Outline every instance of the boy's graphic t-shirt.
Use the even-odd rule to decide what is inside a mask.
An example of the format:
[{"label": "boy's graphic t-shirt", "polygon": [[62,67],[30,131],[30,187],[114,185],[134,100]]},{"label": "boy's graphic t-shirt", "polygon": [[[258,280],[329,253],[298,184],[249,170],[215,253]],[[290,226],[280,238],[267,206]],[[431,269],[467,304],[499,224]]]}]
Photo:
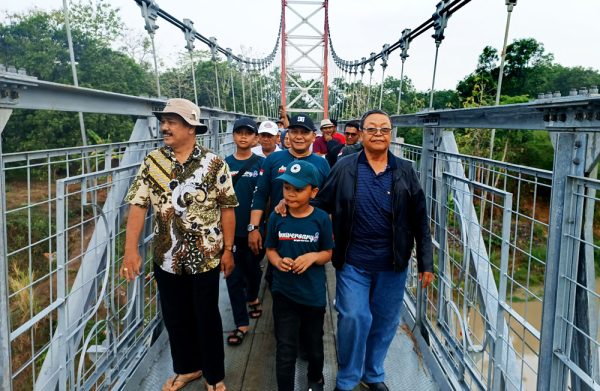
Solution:
[{"label": "boy's graphic t-shirt", "polygon": [[[334,245],[331,220],[324,210],[314,208],[313,212],[308,216],[301,218],[296,218],[288,214],[285,218],[273,212],[269,219],[265,248],[275,248],[281,257],[288,257],[294,259],[303,254],[332,249]],[[300,304],[317,307],[324,307],[326,303],[326,282],[324,266],[313,264],[303,274],[297,274],[290,272],[282,272],[275,268],[273,274],[272,291],[281,293],[290,299]]]},{"label": "boy's graphic t-shirt", "polygon": [[[250,210],[253,194],[258,178],[261,166],[265,158],[259,157],[242,175],[237,181],[234,188],[239,204],[235,209],[236,225],[235,236],[248,237],[247,226],[250,221]],[[239,170],[245,166],[248,160],[237,160],[234,155],[230,155],[224,158],[230,169],[232,179],[237,177]]]}]

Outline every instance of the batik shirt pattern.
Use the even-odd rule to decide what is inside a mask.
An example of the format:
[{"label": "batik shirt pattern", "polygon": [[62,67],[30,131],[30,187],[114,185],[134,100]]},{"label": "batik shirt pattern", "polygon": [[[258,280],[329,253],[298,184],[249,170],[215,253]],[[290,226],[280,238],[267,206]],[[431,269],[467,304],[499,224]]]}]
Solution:
[{"label": "batik shirt pattern", "polygon": [[155,216],[154,261],[165,271],[176,274],[197,274],[211,270],[219,265],[223,247],[223,239],[221,223],[221,208],[235,208],[238,204],[228,167],[224,160],[200,145],[196,145],[192,153],[185,163],[181,164],[176,159],[173,151],[169,146],[152,151],[144,160],[125,198],[128,203],[146,208],[152,205]]}]

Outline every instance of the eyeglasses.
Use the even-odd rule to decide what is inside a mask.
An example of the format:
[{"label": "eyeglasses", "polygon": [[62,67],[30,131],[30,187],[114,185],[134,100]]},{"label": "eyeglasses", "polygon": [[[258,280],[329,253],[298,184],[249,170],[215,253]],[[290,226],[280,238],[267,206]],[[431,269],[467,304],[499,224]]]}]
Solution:
[{"label": "eyeglasses", "polygon": [[345,136],[348,137],[354,137],[358,136],[358,133],[352,132],[344,132]]},{"label": "eyeglasses", "polygon": [[380,131],[382,135],[386,135],[390,133],[392,129],[387,127],[378,128],[372,127],[368,127],[370,128],[365,128],[362,130],[368,133],[368,134],[373,135]]}]

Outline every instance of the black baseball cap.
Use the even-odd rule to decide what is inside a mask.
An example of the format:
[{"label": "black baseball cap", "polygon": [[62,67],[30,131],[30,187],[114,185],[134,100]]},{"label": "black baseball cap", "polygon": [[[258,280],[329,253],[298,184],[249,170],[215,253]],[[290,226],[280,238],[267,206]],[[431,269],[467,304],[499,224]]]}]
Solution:
[{"label": "black baseball cap", "polygon": [[304,114],[300,114],[293,116],[290,121],[288,128],[299,127],[312,131],[316,131],[314,124],[312,120],[308,115]]},{"label": "black baseball cap", "polygon": [[249,129],[253,132],[256,133],[258,132],[257,125],[255,121],[248,117],[243,117],[238,119],[234,122],[232,132],[234,132],[239,129],[244,127]]}]

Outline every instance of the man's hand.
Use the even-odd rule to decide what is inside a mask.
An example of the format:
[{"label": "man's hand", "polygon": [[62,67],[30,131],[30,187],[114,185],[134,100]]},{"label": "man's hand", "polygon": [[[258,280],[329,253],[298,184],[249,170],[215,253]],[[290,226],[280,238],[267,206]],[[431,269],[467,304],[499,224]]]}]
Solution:
[{"label": "man's hand", "polygon": [[142,260],[138,250],[134,250],[125,252],[123,262],[119,271],[120,276],[127,280],[128,282],[133,280],[140,275],[141,269]]},{"label": "man's hand", "polygon": [[223,273],[225,278],[229,277],[229,276],[232,272],[233,271],[235,266],[234,261],[233,254],[231,251],[225,250],[222,255],[220,264],[221,270]]},{"label": "man's hand", "polygon": [[294,260],[288,257],[284,257],[282,258],[281,258],[272,264],[277,268],[277,269],[283,272],[288,272],[292,270],[293,268]]},{"label": "man's hand", "polygon": [[333,138],[333,134],[331,133],[323,133],[323,137],[326,142],[328,142],[332,140]]},{"label": "man's hand", "polygon": [[248,245],[252,252],[257,256],[261,249],[262,251],[262,237],[259,231],[260,230],[252,230],[248,235]]},{"label": "man's hand", "polygon": [[422,287],[425,288],[433,281],[435,277],[433,273],[429,272],[422,272],[420,273],[419,274],[419,281],[423,282],[422,283]]},{"label": "man's hand", "polygon": [[316,260],[314,257],[307,254],[305,254],[298,257],[293,261],[292,270],[293,272],[297,274],[301,274],[305,272]]},{"label": "man's hand", "polygon": [[280,215],[284,218],[287,214],[287,205],[285,199],[282,198],[276,206],[275,205],[274,211],[275,213]]}]

